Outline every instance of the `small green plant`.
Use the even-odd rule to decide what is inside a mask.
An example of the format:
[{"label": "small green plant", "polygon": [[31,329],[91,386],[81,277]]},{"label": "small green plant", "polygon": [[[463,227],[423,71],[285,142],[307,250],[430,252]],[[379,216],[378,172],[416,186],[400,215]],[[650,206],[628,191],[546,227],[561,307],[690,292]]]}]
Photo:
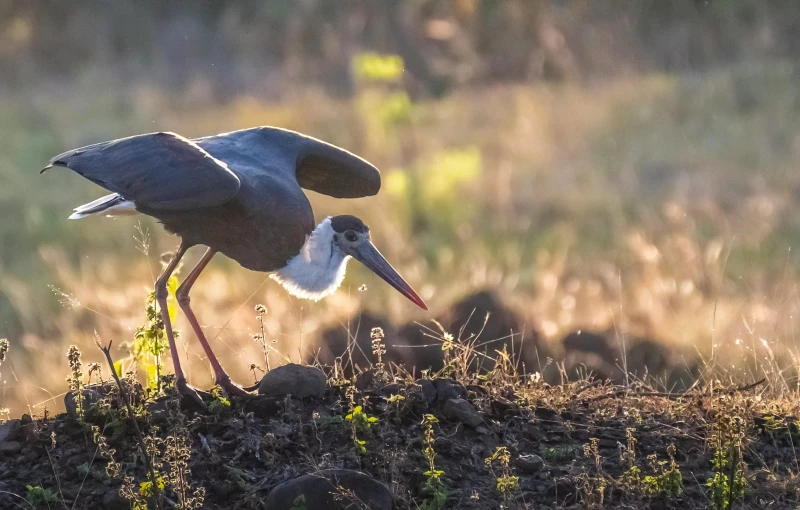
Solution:
[{"label": "small green plant", "polygon": [[681,496],[683,492],[683,478],[678,466],[674,458],[676,449],[674,444],[670,444],[667,449],[667,453],[669,457],[669,461],[657,461],[655,454],[648,456],[648,462],[652,471],[655,474],[646,476],[642,483],[645,494],[650,497],[665,496],[670,499],[675,499]]},{"label": "small green plant", "polygon": [[707,485],[710,489],[710,498],[712,506],[715,510],[723,510],[733,506],[736,501],[744,497],[746,482],[744,471],[745,466],[742,456],[742,445],[745,433],[744,420],[737,411],[737,405],[730,409],[720,409],[717,419],[712,426],[711,445],[713,449],[713,456],[711,462],[714,468],[714,475],[707,480]]},{"label": "small green plant", "polygon": [[211,393],[214,398],[209,404],[208,407],[209,412],[213,413],[218,415],[230,410],[231,405],[230,400],[225,397],[222,390],[219,386],[214,386],[211,391]]},{"label": "small green plant", "polygon": [[36,486],[26,485],[27,490],[26,501],[34,507],[40,507],[49,506],[49,504],[57,501],[58,499],[56,495],[52,490]]},{"label": "small green plant", "polygon": [[441,478],[444,474],[443,470],[436,469],[435,462],[436,453],[434,447],[435,438],[434,436],[433,425],[438,423],[438,419],[434,416],[430,414],[425,414],[422,421],[424,438],[423,439],[424,448],[423,453],[428,463],[428,468],[424,473],[427,479],[424,487],[430,498],[424,501],[420,508],[424,510],[440,510],[444,507],[447,497],[447,491]]},{"label": "small green plant", "polygon": [[583,507],[590,508],[603,507],[606,488],[608,484],[604,472],[602,464],[602,457],[599,451],[599,440],[596,438],[591,438],[589,443],[583,445],[583,455],[594,460],[595,466],[595,472],[594,476],[590,476],[586,473],[579,477],[577,488],[583,502]]},{"label": "small green plant", "polygon": [[347,391],[347,395],[349,400],[349,412],[344,419],[350,424],[353,442],[353,446],[351,450],[357,455],[361,455],[366,453],[366,441],[359,438],[359,436],[368,433],[372,425],[378,421],[378,417],[369,416],[364,410],[362,405],[357,405],[355,399],[355,388],[349,387]]},{"label": "small green plant", "polygon": [[541,445],[540,448],[540,454],[545,461],[549,463],[562,463],[567,462],[575,458],[579,450],[578,445],[569,444],[564,445],[547,446]]},{"label": "small green plant", "polygon": [[[160,391],[160,375],[162,371],[161,360],[168,347],[164,323],[154,292],[148,294],[145,308],[146,316],[145,324],[137,328],[134,337],[133,357],[145,369],[148,387],[156,391]],[[175,292],[178,286],[177,269],[167,282],[168,297],[167,302],[167,311],[172,321],[176,314],[176,307]],[[179,332],[174,329],[173,334],[177,339]]]},{"label": "small green plant", "polygon": [[[519,490],[519,477],[511,475],[510,462],[510,453],[506,446],[498,446],[493,454],[485,460],[486,465],[491,469],[496,479],[496,489],[503,494],[504,500],[509,500],[512,495]],[[501,471],[499,475],[494,471],[494,465],[499,465]]]}]

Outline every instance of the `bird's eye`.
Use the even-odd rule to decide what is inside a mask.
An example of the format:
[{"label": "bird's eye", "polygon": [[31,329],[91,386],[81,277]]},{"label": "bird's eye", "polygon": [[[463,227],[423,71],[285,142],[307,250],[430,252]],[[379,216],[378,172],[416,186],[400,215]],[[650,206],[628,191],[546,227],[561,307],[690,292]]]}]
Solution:
[{"label": "bird's eye", "polygon": [[355,242],[357,239],[355,232],[351,231],[347,231],[344,235],[346,240],[350,242]]}]

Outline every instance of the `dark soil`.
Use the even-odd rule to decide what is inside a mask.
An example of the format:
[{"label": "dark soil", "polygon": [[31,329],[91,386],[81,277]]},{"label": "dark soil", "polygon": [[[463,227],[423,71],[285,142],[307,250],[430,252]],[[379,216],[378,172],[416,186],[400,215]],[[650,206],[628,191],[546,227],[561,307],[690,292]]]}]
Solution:
[{"label": "dark soil", "polygon": [[[525,387],[486,381],[466,387],[445,379],[430,381],[385,381],[368,371],[355,382],[353,400],[378,420],[357,438],[366,442],[364,454],[355,453],[351,422],[344,419],[352,407],[347,387],[329,387],[323,399],[259,398],[211,406],[219,413],[191,410],[166,401],[151,403],[138,422],[144,435],[185,435],[191,446],[189,483],[206,489],[203,508],[264,508],[268,493],[279,484],[324,469],[358,469],[387,485],[393,494],[395,509],[418,508],[432,497],[425,488],[427,461],[424,455],[422,419],[427,412],[435,415],[435,463],[447,493],[446,508],[580,508],[589,506],[613,508],[709,508],[707,480],[714,476],[712,436],[718,424],[734,421],[739,430],[744,472],[747,482],[744,499],[734,503],[734,508],[794,508],[798,505],[797,457],[794,445],[800,438],[794,417],[788,416],[790,405],[756,399],[757,387],[729,393],[704,391],[681,399],[655,395],[640,396],[641,388],[622,392],[618,388],[583,382],[565,386],[535,384]],[[22,423],[0,447],[0,508],[30,508],[28,485],[51,489],[56,499],[42,508],[130,508],[130,503],[119,495],[122,475],[134,476],[136,488],[146,477],[130,420],[118,418],[113,401],[111,414],[87,407],[87,420],[102,427],[123,473],[115,479],[105,475],[106,460],[95,444],[89,427],[66,415]],[[667,462],[669,445],[674,444],[683,481],[680,495],[649,494],[623,480],[627,428],[635,439],[635,463],[641,470],[641,477],[654,473],[648,455]],[[510,464],[506,469],[496,460],[491,468],[485,460],[503,445],[510,451]],[[505,473],[518,478],[518,486],[502,494],[497,488],[497,478]],[[453,411],[460,397],[469,403],[463,415]],[[175,503],[179,498],[169,487],[164,495]],[[469,418],[472,407],[481,416],[477,422]],[[405,399],[386,400],[395,393]]]}]

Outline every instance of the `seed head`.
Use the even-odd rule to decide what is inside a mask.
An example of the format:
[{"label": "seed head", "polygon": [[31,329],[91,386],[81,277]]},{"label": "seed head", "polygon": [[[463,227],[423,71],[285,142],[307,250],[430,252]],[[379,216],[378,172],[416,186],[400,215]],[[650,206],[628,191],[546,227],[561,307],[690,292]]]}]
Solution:
[{"label": "seed head", "polygon": [[0,363],[4,362],[8,352],[9,348],[9,342],[6,338],[2,338],[1,340],[0,338]]}]

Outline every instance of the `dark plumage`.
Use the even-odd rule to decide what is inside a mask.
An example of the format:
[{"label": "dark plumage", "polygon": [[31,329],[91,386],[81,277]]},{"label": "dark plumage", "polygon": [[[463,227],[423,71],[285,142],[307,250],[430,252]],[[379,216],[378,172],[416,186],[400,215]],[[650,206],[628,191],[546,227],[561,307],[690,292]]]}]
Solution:
[{"label": "dark plumage", "polygon": [[277,272],[274,276],[287,290],[300,297],[318,299],[334,291],[342,280],[347,259],[351,256],[359,260],[418,305],[425,308],[424,303],[371,243],[368,229],[361,220],[352,216],[339,216],[326,219],[315,228],[314,215],[303,188],[338,198],[354,198],[377,194],[380,188],[380,173],[373,165],[343,149],[295,132],[271,127],[260,127],[190,140],[173,133],[153,133],[100,143],[69,151],[53,158],[43,172],[53,166],[67,167],[113,193],[77,208],[71,218],[78,219],[93,214],[129,214],[137,211],[157,218],[167,230],[181,237],[182,242],[174,258],[156,282],[155,289],[167,333],[179,388],[190,392],[181,371],[166,305],[166,282],[181,258],[191,246],[206,245],[208,250],[177,291],[176,297],[198,337],[214,369],[218,384],[229,392],[244,393],[229,378],[216,359],[189,304],[189,291],[199,275],[216,252],[221,252],[252,271]]},{"label": "dark plumage", "polygon": [[301,187],[334,197],[353,198],[377,194],[381,181],[379,170],[368,162],[342,149],[295,132],[269,127],[260,127],[191,140],[172,133],[153,133],[100,143],[66,152],[52,159],[49,166],[64,166],[133,203],[138,211],[157,218],[167,230],[181,237],[188,246],[205,245],[235,260],[248,269],[259,271],[275,271],[296,255],[315,226],[312,208]]}]

